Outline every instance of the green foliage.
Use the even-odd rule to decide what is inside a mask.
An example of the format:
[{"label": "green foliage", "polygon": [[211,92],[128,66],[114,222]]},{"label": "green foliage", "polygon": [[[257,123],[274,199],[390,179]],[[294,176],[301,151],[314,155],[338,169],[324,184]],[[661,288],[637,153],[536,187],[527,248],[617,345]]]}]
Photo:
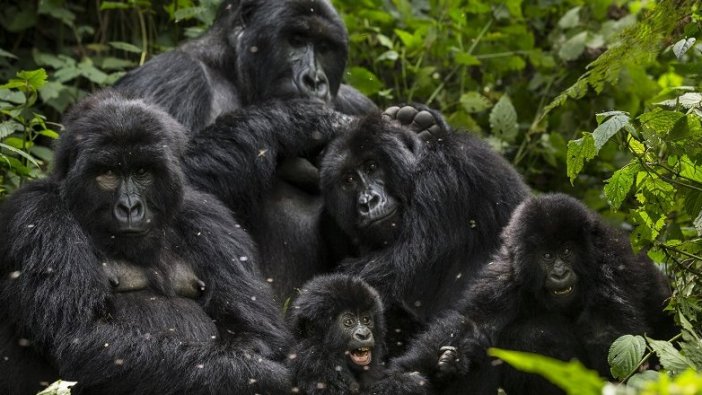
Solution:
[{"label": "green foliage", "polygon": [[44,390],[38,393],[37,395],[70,395],[71,393],[70,388],[76,384],[76,382],[64,381],[60,380],[55,382],[50,385]]},{"label": "green foliage", "polygon": [[42,68],[36,70],[18,72],[16,76],[0,87],[0,197],[19,186],[26,178],[34,178],[42,174],[46,164],[52,157],[52,151],[45,146],[38,144],[41,135],[49,140],[57,138],[59,133],[49,128],[44,116],[37,113],[33,107],[37,100],[39,90],[46,84],[47,74]]}]

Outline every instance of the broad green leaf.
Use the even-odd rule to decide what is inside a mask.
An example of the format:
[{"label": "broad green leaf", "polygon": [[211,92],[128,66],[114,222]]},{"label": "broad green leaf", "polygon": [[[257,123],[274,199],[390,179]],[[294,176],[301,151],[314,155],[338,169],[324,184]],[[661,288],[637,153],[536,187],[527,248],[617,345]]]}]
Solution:
[{"label": "broad green leaf", "polygon": [[103,59],[100,65],[103,70],[121,70],[132,67],[135,65],[133,61],[112,57],[108,57]]},{"label": "broad green leaf", "polygon": [[25,103],[26,99],[25,95],[21,92],[16,91],[8,89],[0,88],[0,101],[4,101],[20,105]]},{"label": "broad green leaf", "polygon": [[578,26],[580,22],[580,15],[579,15],[581,7],[578,6],[571,9],[564,14],[558,22],[558,26],[562,29],[569,29]]},{"label": "broad green leaf", "polygon": [[194,18],[206,12],[206,9],[203,7],[189,7],[183,8],[177,10],[174,14],[175,21],[178,22]]},{"label": "broad green leaf", "polygon": [[516,137],[518,132],[517,113],[508,95],[504,94],[493,108],[490,114],[489,119],[492,133],[507,142],[513,142]]},{"label": "broad green leaf", "polygon": [[637,368],[643,357],[646,350],[646,342],[644,338],[640,336],[624,335],[615,340],[610,347],[608,354],[608,362],[610,366],[610,371],[613,377],[621,380],[625,378]]},{"label": "broad green leaf", "polygon": [[141,53],[142,51],[140,48],[130,43],[124,42],[109,42],[109,45],[113,47],[114,48],[122,50],[133,53]]},{"label": "broad green leaf", "polygon": [[594,140],[591,133],[583,133],[583,137],[579,139],[569,141],[567,148],[567,174],[572,184],[577,176],[583,168],[585,162],[595,157],[598,151],[595,147]]},{"label": "broad green leaf", "polygon": [[644,113],[637,118],[641,123],[644,132],[649,132],[659,136],[665,136],[671,131],[679,119],[685,116],[684,114],[676,111],[667,111],[656,108],[652,111]]},{"label": "broad green leaf", "polygon": [[627,382],[627,386],[635,388],[639,390],[643,390],[652,382],[656,382],[661,375],[665,375],[665,373],[653,371],[654,370],[646,370],[646,371],[639,373],[634,374]]},{"label": "broad green leaf", "polygon": [[604,192],[609,204],[614,211],[618,210],[630,191],[636,177],[637,173],[641,170],[641,166],[637,160],[632,160],[630,163],[615,172],[610,179],[607,180],[604,188]]},{"label": "broad green leaf", "polygon": [[370,71],[362,67],[352,67],[346,71],[346,82],[362,92],[366,95],[372,95],[380,91],[383,87],[382,82]]},{"label": "broad green leaf", "polygon": [[45,162],[50,162],[53,158],[53,152],[50,148],[42,146],[34,146],[29,150],[31,154],[37,158],[38,158]]},{"label": "broad green leaf", "polygon": [[406,48],[413,49],[418,47],[423,43],[417,36],[410,33],[406,31],[399,29],[395,29],[394,32],[400,39]]},{"label": "broad green leaf", "polygon": [[24,127],[22,124],[12,120],[7,120],[9,121],[4,121],[0,123],[0,140],[4,139],[12,134],[17,131],[23,131]]},{"label": "broad green leaf", "polygon": [[678,374],[689,368],[695,368],[695,366],[684,356],[668,341],[655,340],[650,338],[646,338],[650,346],[659,358],[662,367],[673,374]]},{"label": "broad green leaf", "polygon": [[656,103],[655,104],[673,108],[677,107],[679,105],[685,109],[689,109],[694,107],[698,107],[702,106],[702,93],[696,92],[688,92],[674,99],[671,99]]},{"label": "broad green leaf", "polygon": [[4,144],[0,142],[0,149],[5,149],[18,155],[26,159],[35,166],[39,168],[39,164],[28,154],[23,151],[9,145]]},{"label": "broad green leaf", "polygon": [[93,82],[100,85],[104,84],[108,76],[104,72],[100,70],[95,67],[90,59],[86,58],[78,64],[78,69],[81,75]]},{"label": "broad green leaf", "polygon": [[0,57],[12,58],[13,59],[17,59],[19,58],[15,55],[7,51],[0,48]]},{"label": "broad green leaf", "polygon": [[575,360],[568,362],[561,361],[548,357],[530,353],[490,348],[488,354],[503,360],[519,370],[530,373],[535,373],[544,377],[562,389],[568,394],[589,395],[600,395],[606,382],[593,371],[589,370],[583,366],[581,362]]},{"label": "broad green leaf", "polygon": [[489,108],[492,104],[489,99],[485,97],[477,92],[474,91],[463,94],[460,98],[460,102],[464,109],[469,113],[474,113],[478,112],[483,111]]},{"label": "broad green leaf", "polygon": [[686,52],[691,48],[692,48],[696,41],[696,37],[689,37],[691,38],[682,39],[677,42],[673,45],[673,51],[675,55],[680,60]]},{"label": "broad green leaf", "polygon": [[77,382],[66,381],[58,380],[50,385],[44,390],[38,393],[37,395],[70,395],[71,393],[70,387],[73,387]]},{"label": "broad green leaf", "polygon": [[457,52],[454,56],[454,60],[455,60],[457,64],[459,64],[467,66],[479,65],[481,64],[480,60],[476,57],[465,52]]},{"label": "broad green leaf", "polygon": [[27,81],[28,84],[35,89],[42,87],[45,83],[47,79],[47,75],[46,71],[42,68],[39,69],[26,71],[21,71],[17,73],[17,77],[23,80]]},{"label": "broad green leaf", "polygon": [[561,47],[558,52],[558,56],[565,61],[571,61],[577,59],[583,52],[585,50],[587,37],[588,32],[582,32],[575,35],[566,41]]},{"label": "broad green leaf", "polygon": [[609,139],[629,124],[629,116],[623,112],[612,116],[598,126],[592,133],[596,149],[599,153],[599,151]]}]

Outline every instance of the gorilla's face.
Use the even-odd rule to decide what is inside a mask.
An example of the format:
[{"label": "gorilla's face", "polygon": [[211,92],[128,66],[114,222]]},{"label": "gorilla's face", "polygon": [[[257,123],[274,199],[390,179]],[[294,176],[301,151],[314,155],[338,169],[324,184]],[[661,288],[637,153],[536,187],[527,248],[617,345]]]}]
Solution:
[{"label": "gorilla's face", "polygon": [[130,250],[138,254],[162,236],[160,230],[168,225],[182,204],[183,188],[183,176],[177,160],[179,148],[173,149],[174,140],[170,140],[174,133],[185,133],[166,113],[148,111],[142,101],[110,100],[99,101],[98,107],[88,109],[76,120],[67,122],[68,134],[60,149],[66,171],[61,192],[71,212],[97,243],[107,251],[119,251],[120,255]]},{"label": "gorilla's face", "polygon": [[243,27],[236,35],[234,44],[237,57],[238,86],[243,88],[242,96],[245,104],[253,103],[272,98],[306,97],[328,103],[332,101],[336,95],[340,85],[347,58],[347,33],[337,13],[328,2],[307,0],[257,2],[249,0],[244,0],[241,7]]},{"label": "gorilla's face", "polygon": [[575,249],[572,243],[566,242],[558,245],[545,248],[539,250],[536,257],[540,271],[543,276],[543,291],[549,299],[559,306],[568,306],[575,298],[579,291],[578,286],[578,276],[574,269],[578,258],[578,253]]},{"label": "gorilla's face", "polygon": [[367,311],[360,312],[348,311],[344,311],[337,316],[337,329],[343,339],[345,339],[346,346],[343,351],[346,356],[348,364],[352,369],[361,369],[370,365],[373,359],[373,352],[375,345],[375,340],[373,330],[374,326],[374,322],[372,313]]}]

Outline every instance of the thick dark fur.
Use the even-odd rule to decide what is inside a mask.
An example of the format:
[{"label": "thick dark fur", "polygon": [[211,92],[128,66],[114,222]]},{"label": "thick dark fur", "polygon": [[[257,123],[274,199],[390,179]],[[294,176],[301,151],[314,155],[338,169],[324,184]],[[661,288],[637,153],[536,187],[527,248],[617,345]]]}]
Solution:
[{"label": "thick dark fur", "polygon": [[[612,341],[624,334],[646,334],[655,338],[670,338],[676,330],[671,317],[662,312],[670,291],[667,280],[661,271],[643,254],[633,254],[627,235],[613,229],[576,199],[562,194],[549,194],[528,199],[517,208],[509,224],[502,233],[503,244],[494,261],[485,267],[468,290],[460,311],[477,322],[489,336],[491,344],[504,348],[534,352],[565,360],[577,358],[606,378],[610,375],[607,356]],[[539,250],[571,244],[575,261],[573,269],[578,279],[574,287],[574,294],[567,304],[557,303],[544,287],[544,273],[537,263]],[[502,373],[502,385],[508,393],[562,393],[558,389],[537,376],[525,375],[505,366]]]},{"label": "thick dark fur", "polygon": [[185,173],[191,183],[197,188],[216,195],[226,206],[233,210],[257,243],[263,260],[262,275],[271,282],[281,302],[294,295],[294,290],[316,274],[329,270],[329,251],[323,239],[322,206],[323,202],[318,191],[306,191],[281,180],[276,174],[281,159],[305,155],[318,150],[340,132],[351,118],[317,104],[302,100],[270,101],[257,106],[251,106],[222,116],[212,125],[196,133],[190,141],[185,158]]},{"label": "thick dark fur", "polygon": [[[459,299],[466,285],[499,245],[499,234],[513,210],[529,193],[519,174],[484,142],[470,134],[452,132],[438,113],[432,112],[435,121],[440,127],[440,137],[424,141],[406,127],[375,114],[358,121],[350,131],[330,144],[322,162],[322,187],[327,210],[358,248],[358,256],[342,261],[339,270],[358,275],[378,290],[386,306],[391,356],[401,352],[408,339]],[[399,204],[399,217],[383,235],[376,232],[359,231],[356,225],[357,198],[344,193],[342,185],[347,170],[370,159],[374,160],[383,172],[385,189]]]},{"label": "thick dark fur", "polygon": [[[289,362],[291,373],[301,394],[374,394],[383,395],[406,394],[424,394],[429,392],[428,382],[420,374],[399,372],[388,375],[382,362],[385,350],[383,340],[386,330],[383,315],[383,307],[378,293],[360,278],[339,274],[330,274],[316,277],[303,286],[299,296],[292,303],[288,312],[288,320],[297,341]],[[355,373],[348,367],[346,354],[348,341],[337,329],[336,318],[344,311],[360,312],[370,311],[374,322],[373,334],[376,341],[371,362],[367,370]]]},{"label": "thick dark fur", "polygon": [[[0,305],[1,339],[0,360],[0,392],[10,394],[34,393],[38,387],[37,379],[50,382],[57,378],[78,381],[77,394],[280,393],[290,388],[287,369],[278,362],[284,358],[291,339],[268,287],[255,276],[257,258],[252,240],[213,196],[194,191],[185,184],[179,162],[184,150],[185,130],[166,113],[140,100],[128,100],[106,91],[92,96],[80,103],[64,119],[65,130],[56,150],[56,166],[48,179],[29,183],[6,201],[0,214]],[[132,237],[111,233],[109,213],[114,193],[97,188],[98,162],[126,169],[141,165],[153,173],[153,183],[144,196],[149,208],[156,213],[152,229],[146,236]],[[145,287],[129,292],[117,291],[106,268],[111,261],[127,261],[132,269],[144,272]],[[177,274],[205,282],[198,296],[183,296],[179,291]],[[46,367],[56,368],[55,375],[32,376]]]},{"label": "thick dark fur", "polygon": [[203,36],[186,42],[174,50],[158,55],[140,67],[129,72],[115,84],[116,88],[130,96],[141,97],[159,105],[190,130],[196,131],[213,122],[222,113],[273,98],[279,98],[298,94],[291,91],[293,78],[287,45],[292,29],[303,30],[316,39],[325,41],[327,52],[318,55],[329,80],[330,100],[334,108],[347,114],[362,114],[376,107],[370,100],[349,86],[340,85],[347,59],[348,39],[345,28],[337,13],[328,1],[302,0],[287,1],[264,0],[225,0],[213,25]]}]

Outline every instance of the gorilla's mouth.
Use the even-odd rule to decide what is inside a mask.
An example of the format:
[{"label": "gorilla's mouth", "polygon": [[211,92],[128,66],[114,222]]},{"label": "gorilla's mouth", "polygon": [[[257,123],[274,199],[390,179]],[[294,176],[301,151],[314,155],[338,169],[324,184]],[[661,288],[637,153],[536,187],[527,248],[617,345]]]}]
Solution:
[{"label": "gorilla's mouth", "polygon": [[355,365],[362,366],[366,366],[370,364],[372,359],[372,352],[370,348],[366,347],[362,347],[357,349],[349,351],[349,356],[351,360]]},{"label": "gorilla's mouth", "polygon": [[571,294],[573,291],[573,286],[569,286],[565,288],[552,290],[552,293],[557,296],[565,296]]},{"label": "gorilla's mouth", "polygon": [[376,213],[370,217],[370,216],[361,221],[360,228],[367,228],[384,222],[389,219],[392,219],[396,214],[398,210],[397,206],[394,206],[384,211]]}]

